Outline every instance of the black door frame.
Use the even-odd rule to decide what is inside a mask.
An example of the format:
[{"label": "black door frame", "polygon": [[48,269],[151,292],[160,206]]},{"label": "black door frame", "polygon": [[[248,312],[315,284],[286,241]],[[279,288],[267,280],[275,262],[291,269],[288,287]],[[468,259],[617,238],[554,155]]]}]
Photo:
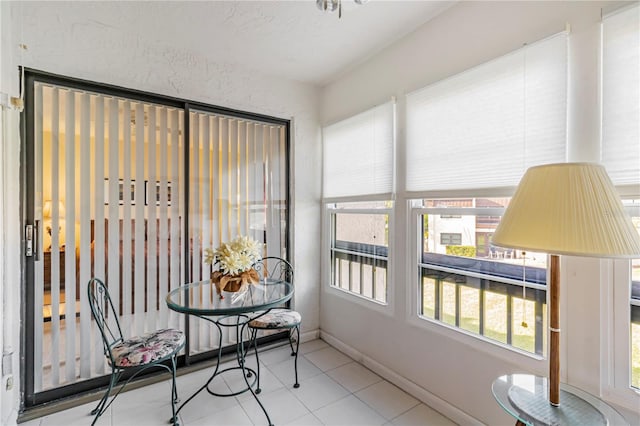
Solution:
[{"label": "black door frame", "polygon": [[[100,83],[62,76],[24,67],[24,79],[22,83],[25,96],[25,107],[21,115],[21,162],[20,166],[21,186],[21,229],[35,221],[34,203],[35,167],[33,159],[35,150],[34,117],[35,82],[44,83],[139,101],[179,108],[184,111],[184,171],[189,171],[189,143],[190,137],[189,114],[192,109],[222,115],[285,126],[285,179],[287,202],[286,221],[286,255],[290,258],[291,237],[290,232],[291,215],[290,156],[290,120],[217,106]],[[35,313],[34,298],[34,257],[27,258],[22,250],[22,263],[21,300],[26,303],[21,303],[21,371],[21,387],[24,391],[21,403],[21,411],[38,406],[45,403],[86,393],[108,385],[108,375],[89,379],[56,388],[35,393],[34,388],[34,317]],[[184,355],[178,358],[178,367],[190,365],[211,359],[218,350],[189,355],[189,316],[185,316],[185,331],[187,338]],[[191,261],[188,244],[184,246],[185,278],[188,283],[191,279],[189,265]],[[279,333],[261,338],[262,343],[286,338],[286,333]],[[183,193],[185,198],[185,206],[189,206],[189,179],[184,179]],[[185,214],[184,232],[187,233],[189,228],[189,215]],[[235,346],[231,345],[223,349],[223,353],[235,352]],[[153,370],[148,374],[156,374]]]}]

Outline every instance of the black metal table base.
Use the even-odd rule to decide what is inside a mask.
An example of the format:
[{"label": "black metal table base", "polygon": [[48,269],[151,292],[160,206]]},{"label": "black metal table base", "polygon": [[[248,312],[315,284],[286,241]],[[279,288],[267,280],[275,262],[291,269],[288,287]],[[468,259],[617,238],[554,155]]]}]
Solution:
[{"label": "black metal table base", "polygon": [[[250,391],[266,416],[269,426],[273,426],[269,415],[257,395],[260,391],[254,391],[253,387],[257,381],[257,372],[245,365],[245,359],[247,352],[245,350],[243,337],[248,322],[267,313],[265,312],[253,317],[243,314],[226,316],[215,319],[203,316],[198,316],[201,318],[216,325],[219,332],[219,340],[216,366],[213,373],[204,385],[200,388],[185,401],[181,404],[175,414],[177,419],[178,413],[192,400],[199,394],[206,389],[209,394],[219,397],[232,397]],[[227,372],[241,370],[246,386],[246,387],[236,392],[224,393],[215,392],[208,387],[215,378]],[[223,335],[222,330],[223,327],[228,328],[235,328],[236,332],[236,360],[239,366],[230,367],[219,371],[222,353],[222,339]],[[224,321],[235,317],[235,323],[225,323]],[[248,380],[253,377],[251,384]],[[172,423],[173,419],[169,421]]]}]

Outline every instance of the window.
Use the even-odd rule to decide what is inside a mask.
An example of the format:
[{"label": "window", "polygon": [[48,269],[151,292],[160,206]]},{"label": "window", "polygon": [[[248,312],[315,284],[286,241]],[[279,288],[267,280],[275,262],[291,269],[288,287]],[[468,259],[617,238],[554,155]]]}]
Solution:
[{"label": "window", "polygon": [[462,243],[462,234],[458,233],[441,233],[440,236],[440,244],[443,245],[461,245]]},{"label": "window", "polygon": [[[539,253],[526,253],[500,249],[491,245],[491,238],[509,198],[468,198],[455,200],[445,200],[427,199],[414,202],[414,210],[418,215],[422,238],[419,270],[421,299],[419,314],[424,318],[435,320],[538,355],[544,355],[546,346],[546,255]],[[460,219],[453,225],[449,219],[442,219],[442,212],[452,207],[441,207],[454,202],[461,207],[456,209],[461,212]]]},{"label": "window", "polygon": [[[607,297],[603,297],[603,313],[602,322],[606,325],[603,352],[607,357],[607,363],[606,376],[608,385],[604,389],[605,394],[615,402],[630,407],[637,407],[640,400],[640,258],[631,260],[616,260],[613,264],[613,268],[609,273],[609,285],[607,291]],[[640,198],[622,198],[625,209],[630,215],[635,227],[640,234]]]},{"label": "window", "polygon": [[329,288],[340,290],[367,300],[387,304],[390,218],[393,207],[391,200],[394,186],[395,104],[390,102],[323,128],[323,194],[327,215],[330,268]]},{"label": "window", "polygon": [[330,245],[331,259],[331,286],[381,303],[387,303],[387,282],[389,239],[389,221],[392,202],[359,202],[357,203],[336,203],[329,206],[331,225],[331,241]]},{"label": "window", "polygon": [[[640,52],[637,45],[640,35],[640,7],[636,3],[629,7],[623,7],[604,17],[602,24],[602,124],[601,161],[623,198],[623,202],[636,227],[640,233],[640,195],[637,190],[640,179],[640,123],[638,119],[640,112]],[[613,324],[609,327],[609,339],[605,341],[604,353],[610,353],[609,370],[609,388],[607,392],[615,396],[615,401],[636,408],[640,397],[640,318],[640,259],[616,261],[612,275],[612,302],[602,310],[608,314],[602,321]]]},{"label": "window", "polygon": [[[623,365],[631,365],[626,374],[622,375],[628,377],[624,381],[630,384],[630,386],[640,391],[640,259],[632,259],[630,265],[629,274],[621,274],[621,279],[615,279],[614,284],[615,288],[630,289],[628,292],[624,292],[626,297],[618,298],[619,302],[629,306],[628,312],[626,309],[617,309],[614,304],[614,312],[619,311],[618,316],[622,311],[626,317],[619,321],[624,325],[629,324],[630,329],[629,333],[630,337],[630,351],[626,351],[616,345],[614,351],[626,352],[630,353],[630,361],[623,362]],[[640,235],[640,199],[631,199],[627,198],[622,201],[626,209],[631,216],[633,224]],[[621,261],[621,263],[626,263],[626,261]]]},{"label": "window", "polygon": [[[509,201],[509,196],[528,167],[539,164],[565,161],[566,153],[567,35],[561,33],[407,95],[407,123],[406,188],[412,199],[411,210],[420,244],[416,254],[418,294],[417,313],[420,318],[442,324],[541,356],[546,353],[546,254],[524,253],[499,248],[490,244],[493,234]],[[451,169],[447,160],[455,154],[458,168]]]},{"label": "window", "polygon": [[[567,38],[564,32],[416,91],[407,95],[406,190],[412,193],[466,189],[515,187],[525,170],[532,165],[565,161],[566,150]],[[452,156],[456,158],[456,168],[449,167]]]}]

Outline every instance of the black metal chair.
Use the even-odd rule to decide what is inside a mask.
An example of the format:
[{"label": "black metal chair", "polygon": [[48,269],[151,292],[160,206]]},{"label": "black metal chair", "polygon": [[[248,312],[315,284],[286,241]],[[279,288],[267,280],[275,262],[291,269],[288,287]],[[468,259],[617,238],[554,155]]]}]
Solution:
[{"label": "black metal chair", "polygon": [[[288,330],[288,334],[289,344],[291,348],[291,356],[295,356],[294,368],[295,374],[295,379],[294,388],[299,388],[297,365],[300,336],[301,315],[296,311],[289,309],[275,308],[260,316],[252,320],[248,324],[251,341],[249,348],[253,345],[255,352],[257,364],[257,384],[256,393],[260,393],[260,366],[258,357],[257,340],[257,335],[260,330],[273,330],[284,329]],[[292,265],[286,260],[276,257],[266,257],[254,263],[253,269],[255,269],[262,280],[270,279],[273,280],[283,280],[292,284],[294,283],[294,271]],[[296,345],[295,351],[293,347],[294,333],[296,333],[295,341]]]},{"label": "black metal chair", "polygon": [[[91,311],[101,334],[105,355],[111,368],[111,374],[108,388],[101,400],[91,414],[96,416],[91,424],[94,425],[98,419],[102,415],[128,383],[140,373],[148,368],[157,367],[163,368],[170,372],[172,376],[171,398],[172,412],[170,423],[178,424],[175,405],[178,401],[176,385],[176,356],[185,344],[185,336],[182,331],[174,329],[164,329],[151,332],[140,336],[124,339],[122,333],[117,314],[107,288],[103,282],[95,277],[88,282],[88,294]],[[112,400],[107,403],[112,390],[124,372],[138,369],[133,373],[113,396]],[[166,361],[171,361],[168,366]]]}]

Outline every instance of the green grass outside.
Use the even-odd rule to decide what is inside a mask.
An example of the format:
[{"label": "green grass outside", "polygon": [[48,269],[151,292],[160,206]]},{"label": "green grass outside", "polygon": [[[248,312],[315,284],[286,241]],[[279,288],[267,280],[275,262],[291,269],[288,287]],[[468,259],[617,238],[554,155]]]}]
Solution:
[{"label": "green grass outside", "polygon": [[[522,305],[522,299],[514,298],[512,311],[514,320],[512,339],[512,346],[534,353],[535,349],[533,302],[526,302]],[[485,325],[484,336],[502,343],[506,343],[506,296],[485,292]],[[479,333],[479,318],[478,299],[470,288],[462,298],[461,309],[460,328],[475,333]],[[631,354],[632,386],[640,389],[640,324],[631,324]],[[442,302],[442,322],[455,326],[455,292],[451,283],[443,283]],[[423,306],[423,315],[430,318],[434,318],[434,307],[433,288],[426,279]],[[546,353],[546,321],[545,321],[543,342],[545,346],[544,350]],[[521,323],[524,318],[527,323],[528,327],[522,327]],[[543,313],[543,318],[546,318],[546,308]],[[473,314],[469,316],[464,314]]]},{"label": "green grass outside", "polygon": [[[528,334],[513,334],[512,339],[512,346],[519,348],[532,353],[535,353],[535,336]],[[460,328],[471,332],[478,333],[479,331],[479,320],[475,318],[463,317],[460,320]],[[485,327],[485,331],[484,336],[491,339],[505,344],[507,340],[507,333],[499,331],[494,328],[489,327]],[[455,315],[443,314],[443,318],[442,321],[451,325],[455,325]],[[423,315],[430,318],[434,317],[434,309],[425,309]],[[529,325],[529,329],[534,326]]]}]

